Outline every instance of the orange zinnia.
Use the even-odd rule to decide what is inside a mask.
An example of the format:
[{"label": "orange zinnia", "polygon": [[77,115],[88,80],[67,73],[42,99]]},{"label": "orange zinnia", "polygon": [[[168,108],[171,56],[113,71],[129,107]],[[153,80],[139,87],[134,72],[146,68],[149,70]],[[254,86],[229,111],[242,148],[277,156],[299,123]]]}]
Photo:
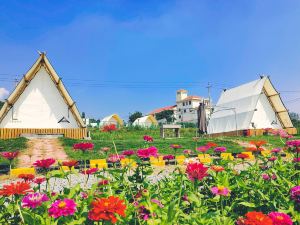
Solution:
[{"label": "orange zinnia", "polygon": [[259,148],[267,143],[266,141],[262,140],[259,140],[255,141],[250,141],[249,143],[255,146],[257,147],[255,148]]},{"label": "orange zinnia", "polygon": [[1,195],[3,196],[20,195],[24,195],[29,192],[33,192],[29,183],[22,181],[23,182],[19,182],[8,184],[4,184],[2,189],[0,189],[0,197]]},{"label": "orange zinnia", "polygon": [[211,169],[216,172],[220,172],[225,170],[224,169],[222,166],[214,165],[210,167],[212,168]]},{"label": "orange zinnia", "polygon": [[76,160],[68,160],[70,161],[66,161],[62,162],[63,167],[64,166],[71,167],[75,166],[74,167],[78,165],[78,161]]},{"label": "orange zinnia", "polygon": [[237,222],[238,225],[273,225],[273,222],[271,218],[261,212],[258,212],[254,211],[252,212],[248,212],[245,216],[245,218],[240,218]]},{"label": "orange zinnia", "polygon": [[119,216],[125,217],[125,213],[126,205],[125,205],[123,200],[119,199],[118,197],[110,196],[107,198],[97,198],[91,203],[92,207],[88,214],[88,218],[91,220],[96,221],[105,220],[113,222],[111,223],[116,223],[117,221],[116,214],[121,215]]}]

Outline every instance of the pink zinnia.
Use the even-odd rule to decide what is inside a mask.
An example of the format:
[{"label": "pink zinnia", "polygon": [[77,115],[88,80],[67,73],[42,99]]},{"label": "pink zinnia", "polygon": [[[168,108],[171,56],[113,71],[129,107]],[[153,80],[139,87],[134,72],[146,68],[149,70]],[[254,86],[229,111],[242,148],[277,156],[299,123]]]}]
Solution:
[{"label": "pink zinnia", "polygon": [[25,196],[22,200],[22,207],[29,208],[35,208],[39,206],[44,202],[49,201],[49,199],[47,195],[42,193],[33,193]]},{"label": "pink zinnia", "polygon": [[278,153],[283,149],[279,148],[276,148],[270,151],[273,153]]},{"label": "pink zinnia", "polygon": [[145,149],[141,149],[137,150],[137,156],[140,158],[148,158],[152,156],[155,157],[159,156],[157,154],[158,151],[156,147],[152,146],[150,147]]},{"label": "pink zinnia", "polygon": [[165,155],[164,157],[163,155],[163,160],[171,160],[175,159],[175,156],[173,155]]},{"label": "pink zinnia", "polygon": [[50,216],[57,218],[62,216],[66,216],[73,215],[76,211],[76,204],[74,200],[65,198],[67,199],[60,200],[56,200],[54,203],[52,203],[48,211]]},{"label": "pink zinnia", "polygon": [[188,163],[187,165],[186,172],[188,176],[188,178],[192,181],[196,180],[194,179],[201,181],[204,177],[208,176],[207,172],[208,168],[203,165],[202,163],[195,162],[193,163]]},{"label": "pink zinnia", "polygon": [[1,152],[0,155],[4,158],[8,160],[12,160],[17,157],[17,156],[19,152],[17,151],[15,152]]},{"label": "pink zinnia", "polygon": [[125,158],[125,156],[123,155],[111,154],[107,159],[108,162],[115,163],[120,161],[120,160]]},{"label": "pink zinnia", "polygon": [[156,199],[151,199],[151,202],[156,204],[161,208],[162,208],[165,206],[161,203],[162,202]]},{"label": "pink zinnia", "polygon": [[216,152],[225,152],[226,151],[226,147],[217,147],[213,150]]},{"label": "pink zinnia", "polygon": [[202,152],[203,152],[203,153],[208,151],[210,147],[208,146],[201,146],[197,148],[197,151]]},{"label": "pink zinnia", "polygon": [[270,176],[267,174],[262,174],[262,178],[265,180],[270,180]]},{"label": "pink zinnia", "polygon": [[297,163],[300,162],[300,158],[295,158],[294,157],[293,162]]},{"label": "pink zinnia", "polygon": [[222,186],[216,186],[211,188],[211,192],[215,195],[229,196],[230,192],[231,191],[227,188]]},{"label": "pink zinnia", "polygon": [[291,191],[291,199],[299,203],[300,203],[300,186],[296,186],[292,188]]},{"label": "pink zinnia", "polygon": [[87,169],[83,171],[82,170],[82,174],[92,175],[93,174],[97,172],[98,170],[98,168],[91,168]]},{"label": "pink zinnia", "polygon": [[277,157],[273,156],[268,159],[269,161],[273,161],[277,160]]},{"label": "pink zinnia", "polygon": [[47,159],[37,160],[33,165],[36,167],[42,168],[46,169],[44,168],[48,168],[55,163],[55,159],[51,158],[49,158]]},{"label": "pink zinnia", "polygon": [[273,222],[273,225],[293,225],[293,223],[289,215],[285,214],[286,213],[276,212],[272,212],[267,215],[272,219]]},{"label": "pink zinnia", "polygon": [[127,156],[131,156],[135,154],[135,151],[133,150],[124,150],[122,153],[122,155]]},{"label": "pink zinnia", "polygon": [[144,138],[143,139],[147,142],[153,142],[153,138],[150,136],[146,135],[142,137]]},{"label": "pink zinnia", "polygon": [[186,150],[183,150],[183,154],[189,155],[193,152],[192,151],[188,149],[184,149]]}]

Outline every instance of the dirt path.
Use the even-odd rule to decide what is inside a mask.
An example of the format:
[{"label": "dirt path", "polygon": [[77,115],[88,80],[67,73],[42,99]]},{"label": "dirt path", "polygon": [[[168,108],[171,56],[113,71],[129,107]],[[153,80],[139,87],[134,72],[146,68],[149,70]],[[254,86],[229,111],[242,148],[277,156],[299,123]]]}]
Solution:
[{"label": "dirt path", "polygon": [[32,165],[36,160],[48,158],[53,158],[57,160],[63,160],[67,159],[67,155],[65,152],[58,139],[30,139],[28,142],[28,148],[21,153],[20,154],[18,158],[18,167],[31,167]]}]

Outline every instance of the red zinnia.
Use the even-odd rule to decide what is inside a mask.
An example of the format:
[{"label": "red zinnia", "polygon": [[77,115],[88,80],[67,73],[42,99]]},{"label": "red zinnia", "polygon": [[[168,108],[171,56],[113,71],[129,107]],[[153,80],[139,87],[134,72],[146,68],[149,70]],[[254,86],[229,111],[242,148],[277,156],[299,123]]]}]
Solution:
[{"label": "red zinnia", "polygon": [[92,150],[94,148],[94,144],[89,142],[80,142],[82,143],[77,143],[73,145],[73,149],[75,150],[79,150],[83,151]]},{"label": "red zinnia", "polygon": [[15,152],[1,152],[0,155],[4,158],[8,160],[12,160],[17,157],[17,156],[19,152],[17,151]]},{"label": "red zinnia", "polygon": [[19,174],[18,178],[20,178],[24,180],[25,182],[30,181],[31,181],[36,177],[32,174]]},{"label": "red zinnia", "polygon": [[82,174],[92,175],[93,174],[97,172],[98,170],[98,168],[91,168],[87,169],[83,171],[82,170]]},{"label": "red zinnia", "polygon": [[261,212],[257,212],[253,211],[254,212],[248,212],[245,216],[245,218],[241,218],[237,221],[237,225],[273,225],[273,222],[271,218]]},{"label": "red zinnia", "polygon": [[249,155],[248,154],[240,153],[239,155],[238,153],[236,157],[241,159],[245,159],[249,158]]},{"label": "red zinnia", "polygon": [[192,181],[196,180],[194,179],[201,181],[204,177],[208,176],[207,172],[208,168],[203,165],[202,163],[195,162],[193,163],[188,163],[187,165],[186,172],[188,176],[188,178]]},{"label": "red zinnia", "polygon": [[76,160],[68,160],[70,161],[65,161],[61,164],[64,166],[70,167],[68,168],[74,167],[78,165],[78,161]]},{"label": "red zinnia", "polygon": [[109,184],[109,180],[102,180],[98,182],[98,186],[102,186],[107,185]]},{"label": "red zinnia", "polygon": [[40,184],[44,182],[45,180],[46,182],[46,178],[42,177],[39,177],[35,178],[33,182],[37,184]]},{"label": "red zinnia", "polygon": [[118,130],[117,129],[116,125],[114,124],[108,124],[110,125],[105,125],[102,129],[103,132],[110,132]]},{"label": "red zinnia", "polygon": [[142,138],[147,142],[153,142],[153,138],[150,136],[146,135]]},{"label": "red zinnia", "polygon": [[107,198],[97,198],[91,203],[92,209],[89,211],[88,216],[89,219],[95,221],[105,220],[110,221],[115,224],[117,221],[116,213],[120,216],[125,217],[125,213],[126,207],[123,200],[122,200],[117,197],[111,196]]},{"label": "red zinnia", "polygon": [[33,164],[35,167],[44,168],[48,168],[55,163],[55,159],[51,158],[49,158],[47,159],[38,160]]},{"label": "red zinnia", "polygon": [[209,148],[213,148],[219,146],[215,143],[213,142],[209,142],[205,145],[209,147]]},{"label": "red zinnia", "polygon": [[23,182],[19,182],[8,184],[4,184],[2,189],[0,189],[0,195],[4,196],[19,195],[24,195],[29,192],[33,192],[29,183],[22,181]]}]

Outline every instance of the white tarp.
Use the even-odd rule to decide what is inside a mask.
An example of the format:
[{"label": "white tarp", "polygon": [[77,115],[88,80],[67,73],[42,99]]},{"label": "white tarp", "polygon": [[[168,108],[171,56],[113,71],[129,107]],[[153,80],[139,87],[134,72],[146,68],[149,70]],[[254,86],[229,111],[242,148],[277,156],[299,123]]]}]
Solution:
[{"label": "white tarp", "polygon": [[[208,128],[208,133],[210,134],[227,132],[239,130],[269,128],[282,128],[282,127],[277,114],[274,110],[267,96],[266,95],[264,85],[270,83],[268,77],[261,77],[263,78],[251,82],[222,92],[221,96],[216,105],[209,121]],[[282,109],[283,104],[279,97],[278,107]],[[275,94],[278,94],[274,88]],[[274,90],[271,94],[273,94]]]}]

